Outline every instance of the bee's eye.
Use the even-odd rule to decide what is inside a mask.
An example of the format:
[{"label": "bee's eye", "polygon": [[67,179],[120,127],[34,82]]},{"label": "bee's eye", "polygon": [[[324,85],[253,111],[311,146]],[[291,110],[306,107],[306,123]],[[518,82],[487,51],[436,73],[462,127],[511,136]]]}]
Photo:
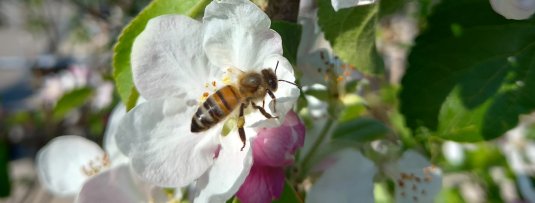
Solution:
[{"label": "bee's eye", "polygon": [[272,91],[276,91],[278,87],[278,82],[277,77],[274,72],[270,69],[263,69],[262,72],[263,77],[266,82],[267,82],[268,88]]},{"label": "bee's eye", "polygon": [[268,80],[268,84],[272,91],[276,91],[278,87],[278,81],[275,79],[271,78]]}]

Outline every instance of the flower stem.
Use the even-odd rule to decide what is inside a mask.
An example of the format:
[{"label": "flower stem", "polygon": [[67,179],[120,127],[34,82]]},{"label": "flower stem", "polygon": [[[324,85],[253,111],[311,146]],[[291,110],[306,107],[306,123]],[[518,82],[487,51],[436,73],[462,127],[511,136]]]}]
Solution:
[{"label": "flower stem", "polygon": [[196,18],[200,16],[203,12],[205,8],[212,0],[199,0],[189,11],[187,15],[193,18]]},{"label": "flower stem", "polygon": [[322,131],[320,132],[320,136],[317,138],[313,144],[313,145],[304,157],[301,166],[301,170],[307,169],[305,168],[308,167],[309,163],[310,162],[312,158],[318,150],[317,150],[323,142],[329,133],[330,129],[331,129],[335,122],[335,119],[328,119],[323,127]]}]

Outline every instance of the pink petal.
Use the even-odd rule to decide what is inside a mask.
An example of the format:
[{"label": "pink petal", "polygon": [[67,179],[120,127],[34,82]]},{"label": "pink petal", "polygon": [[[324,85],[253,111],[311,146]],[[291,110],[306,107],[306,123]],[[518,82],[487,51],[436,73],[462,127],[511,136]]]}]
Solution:
[{"label": "pink petal", "polygon": [[275,199],[279,198],[283,190],[284,186],[284,177],[285,179],[284,170],[282,167],[271,167],[254,164],[247,178],[236,195],[241,202],[246,203],[268,203]]},{"label": "pink petal", "polygon": [[292,149],[292,153],[296,153],[294,152],[299,148],[303,147],[305,139],[306,129],[304,124],[299,118],[295,112],[291,111],[289,111],[285,117],[285,121],[283,125],[287,125],[291,127],[295,134],[294,135],[296,136],[296,140]]},{"label": "pink petal", "polygon": [[297,116],[292,110],[287,115],[283,124],[277,128],[269,128],[261,129],[253,143],[253,153],[255,164],[263,165],[265,166],[280,167],[287,166],[293,163],[294,159],[294,154],[297,148],[303,146],[305,133],[304,126]]}]

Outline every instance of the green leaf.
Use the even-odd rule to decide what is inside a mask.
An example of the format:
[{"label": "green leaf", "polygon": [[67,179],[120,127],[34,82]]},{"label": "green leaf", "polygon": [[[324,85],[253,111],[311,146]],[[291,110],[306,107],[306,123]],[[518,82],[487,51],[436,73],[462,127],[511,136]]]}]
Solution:
[{"label": "green leaf", "polygon": [[519,115],[523,114],[527,114],[535,110],[535,44],[521,57],[524,62],[519,61],[520,63],[525,64],[528,71],[523,75],[515,78],[515,84],[509,89],[499,94],[489,108],[485,117],[484,120],[482,132],[485,138],[494,138],[500,136],[510,129],[517,125],[519,119]]},{"label": "green leaf", "polygon": [[454,90],[447,98],[442,106],[439,117],[439,126],[436,135],[447,140],[451,140],[461,142],[475,142],[485,140],[482,136],[481,129],[482,124],[485,113],[490,105],[490,101],[474,109],[469,109],[464,106],[459,95],[459,90]]},{"label": "green leaf", "polygon": [[271,28],[280,34],[282,39],[283,51],[283,56],[287,58],[292,64],[296,64],[298,48],[301,36],[302,28],[300,24],[293,23],[285,21],[280,21],[274,20],[271,24]]},{"label": "green leaf", "polygon": [[343,121],[348,121],[356,119],[362,115],[367,109],[365,104],[363,103],[357,103],[355,104],[349,105],[344,108],[340,114],[339,119],[339,121],[345,122]]},{"label": "green leaf", "polygon": [[184,14],[194,18],[199,16],[210,1],[211,0],[156,0],[152,2],[135,17],[122,31],[114,48],[113,63],[113,73],[117,90],[123,102],[127,106],[127,110],[133,108],[139,95],[134,87],[130,63],[130,56],[132,45],[135,39],[144,29],[148,21],[152,18],[166,14]]},{"label": "green leaf", "polygon": [[360,142],[366,142],[375,140],[383,137],[390,132],[390,129],[381,122],[377,120],[369,118],[363,118],[365,117],[353,120],[351,120],[339,123],[333,133],[333,140],[346,140]]},{"label": "green leaf", "polygon": [[326,101],[330,96],[328,91],[324,89],[309,89],[305,91],[304,90],[304,94],[316,97],[318,99],[324,101]]},{"label": "green leaf", "polygon": [[[439,113],[446,111],[451,107],[461,112],[459,118],[464,117],[464,126],[471,126],[470,137],[462,139],[467,140],[494,139],[516,125],[519,115],[535,109],[535,91],[528,91],[534,88],[533,73],[535,69],[535,22],[534,18],[522,21],[508,20],[497,14],[486,0],[448,0],[438,5],[428,20],[428,30],[424,31],[416,40],[408,60],[409,65],[402,82],[403,87],[400,94],[401,106],[401,112],[405,115],[408,126],[414,130],[422,126],[435,130],[448,124],[439,124]],[[443,107],[452,91],[459,87],[459,96],[463,106],[458,106]],[[447,119],[454,119],[455,110],[450,109],[449,116],[441,117],[441,123]],[[438,135],[444,137],[459,137],[462,133],[453,136],[445,135]],[[467,128],[454,128],[452,130],[467,130]],[[448,121],[453,124],[458,121]]]},{"label": "green leaf", "polygon": [[303,200],[295,190],[291,184],[286,180],[285,182],[284,189],[282,193],[280,198],[276,200],[272,201],[272,203],[303,203]]},{"label": "green leaf", "polygon": [[7,197],[9,196],[11,191],[11,187],[9,175],[9,168],[8,162],[9,164],[8,155],[8,150],[7,145],[4,141],[0,140],[0,197]]},{"label": "green leaf", "polygon": [[458,188],[443,188],[437,196],[436,200],[434,201],[437,203],[462,203],[466,202],[461,194],[461,193]]},{"label": "green leaf", "polygon": [[376,25],[377,25],[379,5],[377,3],[365,6],[361,6],[339,10],[338,12],[335,12],[331,5],[331,1],[327,0],[321,0],[317,2],[319,7],[318,14],[318,22],[327,39],[333,47],[335,54],[339,56],[343,61],[352,65],[358,70],[365,73],[381,73],[383,70],[383,63],[377,52],[375,43],[376,35]]},{"label": "green leaf", "polygon": [[379,2],[379,16],[381,17],[390,15],[405,7],[404,6],[410,1],[405,0],[399,1],[401,0],[382,0]]},{"label": "green leaf", "polygon": [[83,105],[84,104],[91,98],[93,91],[93,89],[89,88],[85,87],[87,88],[83,88],[75,89],[63,95],[57,103],[53,111],[53,116],[54,120],[60,120],[68,113],[72,110]]}]

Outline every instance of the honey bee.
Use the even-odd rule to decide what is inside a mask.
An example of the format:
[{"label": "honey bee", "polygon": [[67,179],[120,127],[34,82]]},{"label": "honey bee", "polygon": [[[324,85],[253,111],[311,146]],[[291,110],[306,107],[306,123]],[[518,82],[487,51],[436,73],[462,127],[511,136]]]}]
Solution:
[{"label": "honey bee", "polygon": [[[237,125],[240,138],[243,143],[241,150],[245,147],[245,132],[243,128],[245,124],[244,114],[244,110],[250,103],[254,109],[259,110],[263,116],[269,119],[279,117],[270,115],[264,108],[264,99],[267,93],[273,101],[275,113],[276,99],[274,93],[278,88],[278,82],[283,81],[297,86],[296,84],[285,80],[281,80],[277,79],[276,72],[279,63],[278,60],[274,71],[269,68],[263,69],[259,72],[244,72],[240,74],[236,84],[226,85],[209,96],[198,108],[191,121],[191,132],[201,132],[207,130],[228,116],[239,106],[239,115]],[[262,100],[262,108],[254,102]]]}]

